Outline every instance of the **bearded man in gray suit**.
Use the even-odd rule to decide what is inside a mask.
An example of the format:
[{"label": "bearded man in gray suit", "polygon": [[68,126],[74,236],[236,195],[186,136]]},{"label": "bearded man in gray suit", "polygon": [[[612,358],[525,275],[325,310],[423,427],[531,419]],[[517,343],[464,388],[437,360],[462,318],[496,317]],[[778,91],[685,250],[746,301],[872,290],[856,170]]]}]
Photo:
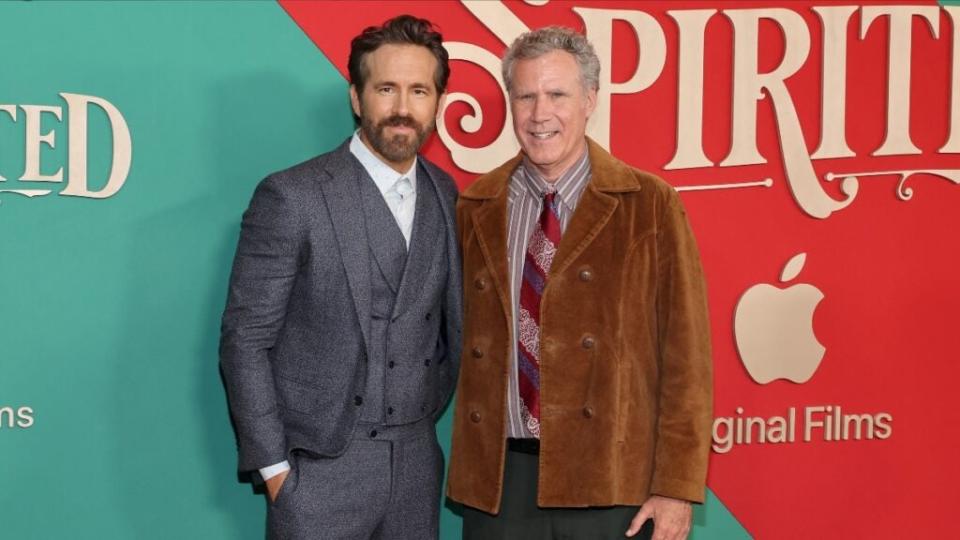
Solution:
[{"label": "bearded man in gray suit", "polygon": [[421,539],[437,537],[443,459],[435,434],[435,420],[443,410],[456,381],[461,346],[461,280],[454,213],[457,189],[449,176],[416,153],[435,126],[450,71],[441,37],[427,20],[402,15],[377,27],[369,27],[352,41],[349,63],[350,99],[361,128],[337,149],[268,177],[260,183],[243,218],[222,326],[221,365],[238,442],[240,471],[258,472],[265,482],[268,499],[268,530],[270,538],[351,539]]}]

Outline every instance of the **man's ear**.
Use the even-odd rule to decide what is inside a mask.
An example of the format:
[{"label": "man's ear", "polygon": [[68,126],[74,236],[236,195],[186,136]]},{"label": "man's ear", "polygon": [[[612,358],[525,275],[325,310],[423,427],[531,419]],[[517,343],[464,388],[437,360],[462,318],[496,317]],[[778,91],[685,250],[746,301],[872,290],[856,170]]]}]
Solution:
[{"label": "man's ear", "polygon": [[597,101],[597,88],[592,88],[586,92],[586,117],[589,118],[592,114],[595,109]]},{"label": "man's ear", "polygon": [[355,85],[351,84],[349,88],[349,92],[351,104],[352,109],[355,116],[361,117],[360,108],[360,99]]},{"label": "man's ear", "polygon": [[445,107],[447,97],[447,93],[445,92],[439,96],[435,118],[437,122],[439,122],[443,114]]}]

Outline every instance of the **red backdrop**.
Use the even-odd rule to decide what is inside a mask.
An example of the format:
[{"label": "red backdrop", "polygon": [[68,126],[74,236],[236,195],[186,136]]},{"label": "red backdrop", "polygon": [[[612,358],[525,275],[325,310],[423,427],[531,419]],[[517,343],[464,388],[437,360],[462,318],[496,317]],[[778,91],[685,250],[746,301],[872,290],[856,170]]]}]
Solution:
[{"label": "red backdrop", "polygon": [[[873,156],[887,135],[890,20],[880,16],[861,37],[862,6],[884,4],[859,2],[847,25],[845,89],[846,141],[854,156],[811,160],[821,190],[837,201],[849,198],[825,173],[941,170],[946,176],[921,172],[905,179],[913,198],[897,197],[900,174],[860,176],[859,190],[848,206],[817,219],[796,200],[783,159],[785,138],[769,97],[756,102],[757,147],[766,163],[720,167],[732,146],[735,33],[731,19],[744,9],[778,7],[801,16],[810,40],[810,53],[786,83],[809,155],[819,146],[824,79],[822,25],[810,2],[548,2],[544,6],[512,1],[502,3],[528,29],[555,23],[585,29],[576,7],[638,11],[651,15],[665,34],[665,65],[656,80],[640,92],[612,96],[609,120],[610,150],[627,163],[658,173],[677,188],[772,179],[772,186],[686,191],[682,195],[698,239],[708,279],[715,351],[716,417],[772,417],[798,411],[795,442],[738,444],[712,456],[708,485],[752,535],[768,538],[805,537],[812,532],[824,537],[900,537],[908,529],[912,538],[958,529],[946,518],[953,511],[960,468],[953,456],[960,441],[960,409],[952,387],[958,375],[960,289],[955,275],[960,265],[954,234],[960,229],[960,192],[957,153],[940,153],[950,134],[953,26],[949,11],[935,5],[937,38],[921,17],[912,17],[907,43],[912,43],[909,104],[909,135],[921,154]],[[812,284],[824,294],[812,318],[816,337],[826,350],[818,370],[803,384],[781,378],[762,385],[749,376],[739,355],[733,327],[736,305],[745,291],[758,283],[777,284],[785,263],[798,253],[806,253],[806,263],[793,283]],[[458,2],[369,2],[349,11],[335,4],[286,2],[284,8],[345,75],[350,39],[363,28],[407,11],[438,23],[447,41],[473,44],[499,57],[506,46],[491,27],[498,23],[477,15]],[[678,143],[678,99],[678,25],[667,12],[699,9],[717,9],[704,28],[702,148],[713,165],[665,171]],[[472,94],[483,107],[484,120],[477,133],[466,133],[458,124],[471,108],[455,102],[444,113],[450,136],[463,146],[485,147],[504,130],[504,98],[494,78],[477,63],[455,60],[449,91]],[[819,429],[809,442],[802,439],[805,407],[840,407],[842,414],[890,414],[888,438],[827,441]],[[643,55],[631,25],[619,19],[613,22],[613,54],[605,68],[616,83],[630,79]],[[759,73],[771,71],[780,64],[787,44],[779,26],[769,19],[759,22]],[[425,154],[455,175],[462,187],[477,176],[458,168],[443,140],[434,136]]]}]

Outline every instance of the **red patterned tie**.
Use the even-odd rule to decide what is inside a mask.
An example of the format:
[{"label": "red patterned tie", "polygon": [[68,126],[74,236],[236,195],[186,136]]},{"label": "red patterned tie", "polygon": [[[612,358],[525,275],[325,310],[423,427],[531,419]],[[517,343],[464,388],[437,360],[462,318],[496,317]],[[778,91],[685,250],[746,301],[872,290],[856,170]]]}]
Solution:
[{"label": "red patterned tie", "polygon": [[520,292],[518,355],[518,372],[519,392],[522,402],[521,413],[527,430],[539,439],[540,432],[540,302],[552,262],[561,238],[561,229],[555,204],[555,193],[547,193],[544,198],[543,209],[538,223],[528,242]]}]

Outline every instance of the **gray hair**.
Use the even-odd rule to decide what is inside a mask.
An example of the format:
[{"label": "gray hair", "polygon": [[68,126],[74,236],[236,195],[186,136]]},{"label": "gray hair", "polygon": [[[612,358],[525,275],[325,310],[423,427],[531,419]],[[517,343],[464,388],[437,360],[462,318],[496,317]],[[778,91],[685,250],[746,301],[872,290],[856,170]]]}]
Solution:
[{"label": "gray hair", "polygon": [[580,80],[586,90],[599,89],[600,62],[593,47],[585,36],[570,28],[559,26],[549,26],[521,34],[508,48],[502,60],[502,75],[508,93],[512,95],[512,84],[514,64],[517,60],[534,59],[555,50],[567,52],[573,56],[579,68]]}]

